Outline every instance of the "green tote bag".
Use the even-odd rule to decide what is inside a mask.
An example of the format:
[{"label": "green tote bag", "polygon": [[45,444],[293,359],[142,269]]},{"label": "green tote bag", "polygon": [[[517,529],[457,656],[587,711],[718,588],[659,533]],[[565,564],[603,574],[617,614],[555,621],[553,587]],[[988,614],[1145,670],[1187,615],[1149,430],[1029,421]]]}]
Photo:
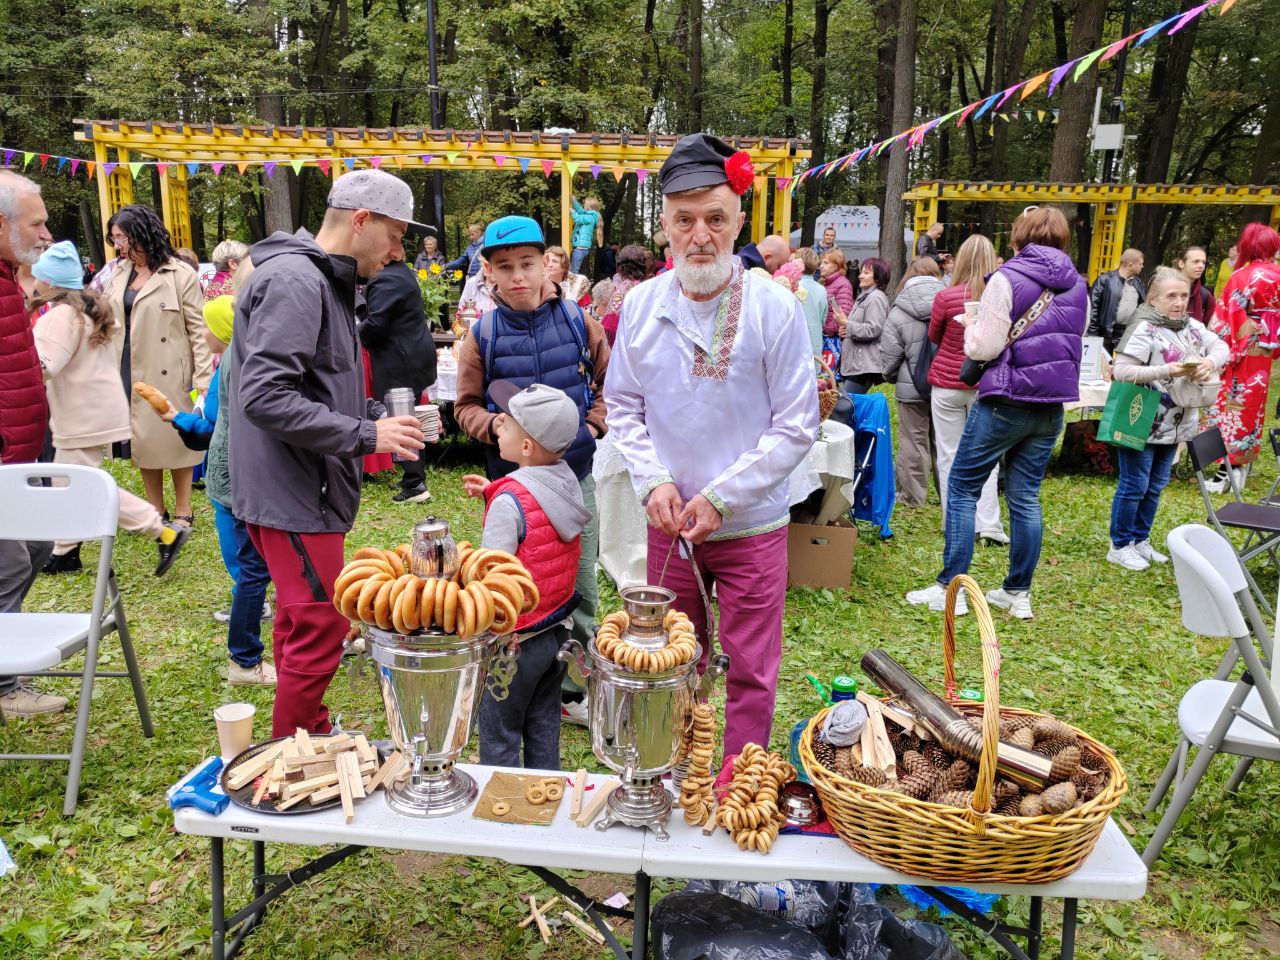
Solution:
[{"label": "green tote bag", "polygon": [[1158,391],[1127,382],[1113,381],[1110,387],[1097,434],[1098,440],[1140,451],[1147,444],[1155,418],[1158,412],[1160,395]]}]

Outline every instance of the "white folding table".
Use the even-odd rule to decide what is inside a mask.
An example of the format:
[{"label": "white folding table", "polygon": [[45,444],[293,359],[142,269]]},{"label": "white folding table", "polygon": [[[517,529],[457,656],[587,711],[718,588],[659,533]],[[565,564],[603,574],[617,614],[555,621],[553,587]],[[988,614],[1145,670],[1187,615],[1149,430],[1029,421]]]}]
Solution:
[{"label": "white folding table", "polygon": [[[608,915],[634,920],[630,960],[642,960],[647,955],[651,877],[722,879],[770,882],[784,879],[915,885],[926,890],[966,920],[986,932],[1016,960],[1039,960],[1043,899],[1064,899],[1061,960],[1073,959],[1078,899],[1131,900],[1144,896],[1147,869],[1114,822],[1109,822],[1097,847],[1082,867],[1066,879],[1044,885],[964,884],[980,892],[1032,897],[1029,927],[1017,929],[976,913],[927,881],[904,875],[866,860],[836,838],[780,835],[769,856],[740,852],[723,830],[709,836],[684,824],[678,809],[673,812],[668,842],[659,841],[646,831],[619,826],[604,832],[571,824],[567,790],[553,823],[546,827],[499,823],[473,817],[470,809],[448,817],[421,819],[395,814],[378,794],[356,804],[354,822],[345,824],[341,807],[299,816],[275,816],[249,811],[232,804],[216,817],[188,807],[173,811],[177,832],[211,838],[212,942],[213,960],[231,960],[277,897],[367,847],[498,859],[528,869],[582,908],[619,960],[629,957],[601,916]],[[634,874],[636,886],[633,911],[624,911],[599,903],[573,886],[555,870],[580,870]],[[226,908],[223,847],[227,838],[253,841],[253,901],[228,915]],[[266,872],[267,843],[313,846],[343,845],[284,875]],[[459,764],[483,788],[497,768]],[[588,782],[598,790],[608,777],[593,774]],[[1026,949],[1014,942],[1013,937],[1024,938]]]}]

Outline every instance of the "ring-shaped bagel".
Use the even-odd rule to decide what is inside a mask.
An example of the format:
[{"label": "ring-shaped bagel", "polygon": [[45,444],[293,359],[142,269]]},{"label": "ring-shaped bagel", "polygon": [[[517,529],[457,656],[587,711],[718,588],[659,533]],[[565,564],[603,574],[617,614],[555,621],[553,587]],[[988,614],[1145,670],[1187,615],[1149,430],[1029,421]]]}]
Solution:
[{"label": "ring-shaped bagel", "polygon": [[389,580],[384,583],[375,596],[373,605],[376,625],[382,630],[391,630],[394,626],[391,619],[390,594],[396,583],[396,580]]},{"label": "ring-shaped bagel", "polygon": [[366,623],[375,623],[374,609],[373,605],[374,599],[383,584],[391,582],[390,574],[378,573],[365,580],[357,601],[357,618]]}]

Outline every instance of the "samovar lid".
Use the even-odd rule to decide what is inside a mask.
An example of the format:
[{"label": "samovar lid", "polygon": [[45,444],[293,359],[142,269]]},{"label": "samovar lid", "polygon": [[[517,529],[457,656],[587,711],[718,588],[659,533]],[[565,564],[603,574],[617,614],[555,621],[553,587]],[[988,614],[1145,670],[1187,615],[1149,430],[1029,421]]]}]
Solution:
[{"label": "samovar lid", "polygon": [[413,532],[415,538],[439,538],[449,535],[450,530],[448,521],[434,516],[430,516],[415,526]]}]

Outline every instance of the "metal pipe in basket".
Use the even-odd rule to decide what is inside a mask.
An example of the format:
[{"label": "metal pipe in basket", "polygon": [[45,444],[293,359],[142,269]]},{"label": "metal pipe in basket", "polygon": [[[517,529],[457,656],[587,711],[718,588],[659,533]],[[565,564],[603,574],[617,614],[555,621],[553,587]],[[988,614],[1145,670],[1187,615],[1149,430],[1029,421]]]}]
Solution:
[{"label": "metal pipe in basket", "polygon": [[[876,649],[868,652],[861,659],[862,669],[878,686],[909,706],[920,723],[924,725],[943,747],[968,760],[978,763],[982,752],[982,732],[970,725],[963,715],[927,688],[906,668],[883,650]],[[1019,784],[1041,790],[1047,784],[1052,765],[1051,758],[1004,741],[999,741],[997,753],[997,772]]]}]

